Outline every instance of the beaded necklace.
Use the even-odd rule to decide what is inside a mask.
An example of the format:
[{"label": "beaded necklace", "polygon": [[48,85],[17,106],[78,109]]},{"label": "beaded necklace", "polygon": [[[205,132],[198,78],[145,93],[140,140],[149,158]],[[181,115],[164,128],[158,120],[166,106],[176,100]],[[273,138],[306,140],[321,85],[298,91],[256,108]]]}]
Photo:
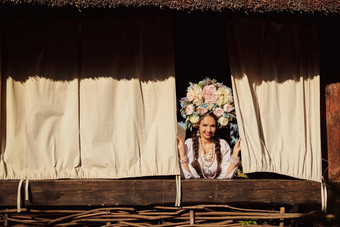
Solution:
[{"label": "beaded necklace", "polygon": [[[204,148],[202,144],[200,137],[199,139],[199,157],[202,164],[203,165],[209,168],[210,167],[211,167],[215,160],[215,144],[213,143],[212,147],[211,145],[211,150],[206,153],[204,152]],[[204,171],[201,165],[200,164],[201,171],[203,175],[204,178],[207,178],[204,173]],[[215,178],[216,176],[216,171],[214,175],[212,178]]]}]

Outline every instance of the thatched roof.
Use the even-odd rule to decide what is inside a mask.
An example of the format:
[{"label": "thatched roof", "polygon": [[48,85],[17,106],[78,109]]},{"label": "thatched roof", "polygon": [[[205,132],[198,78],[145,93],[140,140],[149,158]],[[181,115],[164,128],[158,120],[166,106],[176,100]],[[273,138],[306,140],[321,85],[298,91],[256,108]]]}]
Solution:
[{"label": "thatched roof", "polygon": [[190,11],[197,10],[207,10],[218,11],[225,10],[249,12],[280,12],[303,13],[321,13],[326,14],[333,13],[340,14],[340,0],[0,0],[2,2],[10,2],[14,4],[28,3],[33,4],[47,5],[53,7],[58,7],[70,5],[79,8],[87,8],[91,7],[98,8],[105,8],[128,7],[133,6],[137,7],[150,6],[155,6],[161,8],[166,8],[180,10],[186,10]]}]

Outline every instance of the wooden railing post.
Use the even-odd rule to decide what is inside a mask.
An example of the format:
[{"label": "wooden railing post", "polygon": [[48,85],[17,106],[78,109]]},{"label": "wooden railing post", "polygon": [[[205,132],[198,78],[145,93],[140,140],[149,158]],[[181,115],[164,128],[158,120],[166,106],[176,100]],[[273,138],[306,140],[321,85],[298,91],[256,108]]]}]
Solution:
[{"label": "wooden railing post", "polygon": [[329,167],[328,172],[328,176],[330,181],[340,181],[340,83],[333,83],[326,86],[325,90],[326,108],[326,115],[327,137],[327,144]]},{"label": "wooden railing post", "polygon": [[3,215],[5,216],[4,221],[4,226],[8,226],[8,214]]},{"label": "wooden railing post", "polygon": [[190,210],[190,225],[194,225],[195,223],[195,214],[194,210]]},{"label": "wooden railing post", "polygon": [[[279,225],[280,227],[284,227],[284,218],[283,218],[281,219],[280,220],[280,224]],[[281,207],[280,210],[280,212],[281,214],[285,214],[285,207]]]}]

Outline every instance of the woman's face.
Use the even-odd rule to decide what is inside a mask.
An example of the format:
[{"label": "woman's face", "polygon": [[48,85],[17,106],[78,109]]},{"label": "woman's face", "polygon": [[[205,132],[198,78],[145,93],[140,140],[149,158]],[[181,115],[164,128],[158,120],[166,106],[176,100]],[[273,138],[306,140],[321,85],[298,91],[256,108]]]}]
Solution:
[{"label": "woman's face", "polygon": [[211,137],[213,137],[216,131],[216,122],[214,118],[210,116],[205,116],[201,121],[199,126],[199,130],[201,138],[204,139],[210,140]]}]

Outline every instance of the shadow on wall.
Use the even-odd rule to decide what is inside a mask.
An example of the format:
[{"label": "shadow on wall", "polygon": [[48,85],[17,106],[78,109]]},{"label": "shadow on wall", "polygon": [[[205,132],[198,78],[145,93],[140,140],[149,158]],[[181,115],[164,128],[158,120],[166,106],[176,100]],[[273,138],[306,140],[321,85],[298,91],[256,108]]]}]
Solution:
[{"label": "shadow on wall", "polygon": [[228,43],[231,69],[232,73],[235,78],[241,78],[247,74],[249,82],[259,85],[263,82],[275,81],[281,83],[290,80],[300,81],[302,76],[305,80],[320,75],[319,31],[319,27],[317,23],[304,21],[301,18],[297,21],[291,21],[289,17],[281,17],[282,21],[266,20],[259,17],[235,17],[227,17]]},{"label": "shadow on wall", "polygon": [[140,17],[106,18],[81,17],[74,19],[56,19],[54,14],[43,17],[39,16],[28,16],[18,19],[14,16],[8,15],[5,22],[1,22],[0,36],[1,34],[2,73],[3,77],[11,77],[16,81],[24,82],[30,77],[37,76],[58,81],[70,81],[76,78],[92,78],[109,77],[120,80],[137,78],[143,81],[151,81],[164,80],[174,75],[174,67],[172,22],[170,17]]}]

